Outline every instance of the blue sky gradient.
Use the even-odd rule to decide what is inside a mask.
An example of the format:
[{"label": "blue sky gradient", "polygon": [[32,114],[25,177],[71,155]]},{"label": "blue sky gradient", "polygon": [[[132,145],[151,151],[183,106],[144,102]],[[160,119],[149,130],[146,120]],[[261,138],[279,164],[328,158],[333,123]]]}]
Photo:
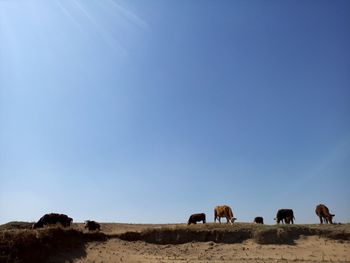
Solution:
[{"label": "blue sky gradient", "polygon": [[278,208],[293,208],[297,223],[318,223],[314,210],[317,204],[325,203],[335,215],[336,222],[350,222],[350,7],[350,1],[277,1],[205,1],[25,0],[0,0],[0,224],[12,220],[35,221],[44,213],[55,212],[66,213],[77,221],[89,219],[108,222],[155,223],[185,222],[191,213],[205,212],[210,222],[213,218],[213,206],[221,204],[230,204],[239,222],[251,222],[255,216],[262,216],[271,224]]}]

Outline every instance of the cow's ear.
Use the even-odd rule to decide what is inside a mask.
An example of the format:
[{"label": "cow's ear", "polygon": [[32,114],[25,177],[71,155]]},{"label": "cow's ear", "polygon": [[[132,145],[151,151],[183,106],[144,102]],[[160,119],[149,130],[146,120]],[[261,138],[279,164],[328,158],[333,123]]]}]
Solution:
[{"label": "cow's ear", "polygon": [[333,217],[336,215],[334,214],[330,215]]}]

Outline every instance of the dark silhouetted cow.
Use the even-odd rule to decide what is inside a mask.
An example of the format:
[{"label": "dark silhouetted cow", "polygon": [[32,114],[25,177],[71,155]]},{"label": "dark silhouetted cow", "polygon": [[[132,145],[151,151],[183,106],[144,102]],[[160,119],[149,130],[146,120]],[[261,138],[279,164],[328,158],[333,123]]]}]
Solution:
[{"label": "dark silhouetted cow", "polygon": [[325,223],[328,223],[333,224],[332,220],[335,215],[329,213],[329,209],[323,204],[318,204],[315,210],[315,211],[320,220],[320,224],[323,224],[323,219]]},{"label": "dark silhouetted cow", "polygon": [[69,227],[71,224],[73,220],[73,219],[64,214],[50,213],[51,214],[46,214],[40,218],[38,222],[34,224],[33,223],[32,229],[41,228],[47,225],[61,224],[64,227]]},{"label": "dark silhouetted cow", "polygon": [[294,218],[295,220],[294,214],[292,209],[279,209],[276,216],[275,221],[276,219],[278,225],[281,221],[282,223],[286,222],[284,223],[289,224],[291,223],[294,224]]},{"label": "dark silhouetted cow", "polygon": [[263,217],[255,217],[254,222],[254,223],[259,224],[264,224],[263,219]]},{"label": "dark silhouetted cow", "polygon": [[198,214],[193,214],[189,217],[188,221],[188,225],[192,224],[196,224],[198,222],[202,221],[204,225],[206,222],[206,215],[203,213],[196,213]]},{"label": "dark silhouetted cow", "polygon": [[83,226],[89,230],[89,231],[93,231],[97,230],[100,231],[101,229],[101,228],[100,224],[94,221],[88,220],[86,221],[85,222],[85,226]]},{"label": "dark silhouetted cow", "polygon": [[229,206],[225,205],[220,205],[222,206],[216,206],[214,209],[214,221],[215,223],[217,218],[220,224],[221,222],[220,218],[223,217],[224,217],[227,219],[227,223],[229,223],[229,221],[232,225],[236,219],[237,218],[234,218],[232,210]]}]

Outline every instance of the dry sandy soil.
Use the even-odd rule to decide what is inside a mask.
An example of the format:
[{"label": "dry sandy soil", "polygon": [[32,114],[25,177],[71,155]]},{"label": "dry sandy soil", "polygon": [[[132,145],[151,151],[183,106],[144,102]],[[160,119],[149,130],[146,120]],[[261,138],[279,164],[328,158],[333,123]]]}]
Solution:
[{"label": "dry sandy soil", "polygon": [[[90,242],[86,248],[86,257],[77,259],[71,262],[141,262],[147,263],[156,262],[218,262],[350,262],[350,242],[342,240],[334,240],[316,236],[301,236],[291,244],[277,244],[261,245],[250,239],[246,240],[241,243],[229,244],[211,242],[193,242],[181,244],[153,244],[142,241],[125,241],[118,239],[112,239],[102,242]],[[165,226],[157,225],[135,225],[113,224],[104,224],[102,231],[108,234],[117,234],[129,231],[142,231],[146,228],[159,228]],[[165,227],[180,227],[171,225]]]},{"label": "dry sandy soil", "polygon": [[241,244],[219,244],[212,242],[197,242],[175,245],[163,245],[149,244],[142,241],[136,241],[130,242],[113,239],[102,243],[92,242],[88,245],[86,250],[87,254],[86,257],[72,261],[75,262],[145,262],[149,263],[154,262],[252,262],[330,262],[350,262],[350,248],[348,243],[343,243],[327,240],[313,236],[299,239],[295,245],[259,245],[250,240],[246,241]]},{"label": "dry sandy soil", "polygon": [[[175,262],[273,262],[350,262],[350,224],[340,225],[327,225],[260,226],[252,224],[236,224],[232,226],[224,224],[199,224],[194,226],[178,225],[145,225],[104,223],[100,234],[90,233],[83,229],[83,224],[73,224],[73,230],[52,229],[32,230],[19,228],[15,230],[8,226],[0,228],[0,250],[4,247],[6,236],[9,244],[15,239],[10,235],[15,235],[27,243],[34,237],[37,241],[31,241],[33,247],[27,247],[24,253],[15,260],[7,260],[0,255],[0,262],[39,262],[38,260],[34,261],[31,252],[45,250],[45,244],[52,243],[50,253],[46,253],[43,262],[55,263],[62,262],[72,263],[93,262],[122,262],[141,263],[162,262],[166,263]],[[191,241],[183,241],[198,237],[205,242]],[[23,249],[23,244],[9,249],[18,248]],[[74,246],[66,247],[66,244],[74,244]],[[51,242],[56,239],[56,243]]]}]

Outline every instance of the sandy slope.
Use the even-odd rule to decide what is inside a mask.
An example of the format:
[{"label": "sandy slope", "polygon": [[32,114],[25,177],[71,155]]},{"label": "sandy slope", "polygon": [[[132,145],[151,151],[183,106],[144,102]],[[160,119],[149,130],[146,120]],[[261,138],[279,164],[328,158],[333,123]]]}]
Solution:
[{"label": "sandy slope", "polygon": [[[88,262],[138,262],[142,263],[161,262],[167,263],[174,262],[350,262],[350,242],[346,241],[338,241],[321,238],[317,236],[311,236],[309,237],[302,237],[296,241],[294,245],[260,245],[250,240],[237,244],[219,244],[212,242],[195,242],[177,245],[162,245],[150,244],[142,241],[130,242],[114,238],[104,242],[89,242],[86,248],[86,253],[83,258],[70,257],[76,259],[68,261],[77,263]],[[140,231],[146,227],[145,225],[109,224],[103,225],[103,231],[110,234],[120,233],[126,231]],[[69,255],[56,255],[52,262],[62,262],[59,258],[70,258]],[[81,225],[77,225],[76,228],[81,228]],[[156,224],[151,227],[158,227]]]},{"label": "sandy slope", "polygon": [[248,241],[241,244],[217,244],[212,242],[200,243],[190,243],[178,245],[159,245],[149,244],[140,241],[134,242],[128,242],[115,239],[102,243],[91,242],[87,248],[87,257],[73,261],[75,262],[143,262],[147,263],[154,262],[240,262],[323,262],[327,261],[338,262],[350,262],[350,248],[349,243],[343,243],[336,241],[323,239],[316,237],[309,237],[298,240],[296,245],[259,245],[251,241]]}]

